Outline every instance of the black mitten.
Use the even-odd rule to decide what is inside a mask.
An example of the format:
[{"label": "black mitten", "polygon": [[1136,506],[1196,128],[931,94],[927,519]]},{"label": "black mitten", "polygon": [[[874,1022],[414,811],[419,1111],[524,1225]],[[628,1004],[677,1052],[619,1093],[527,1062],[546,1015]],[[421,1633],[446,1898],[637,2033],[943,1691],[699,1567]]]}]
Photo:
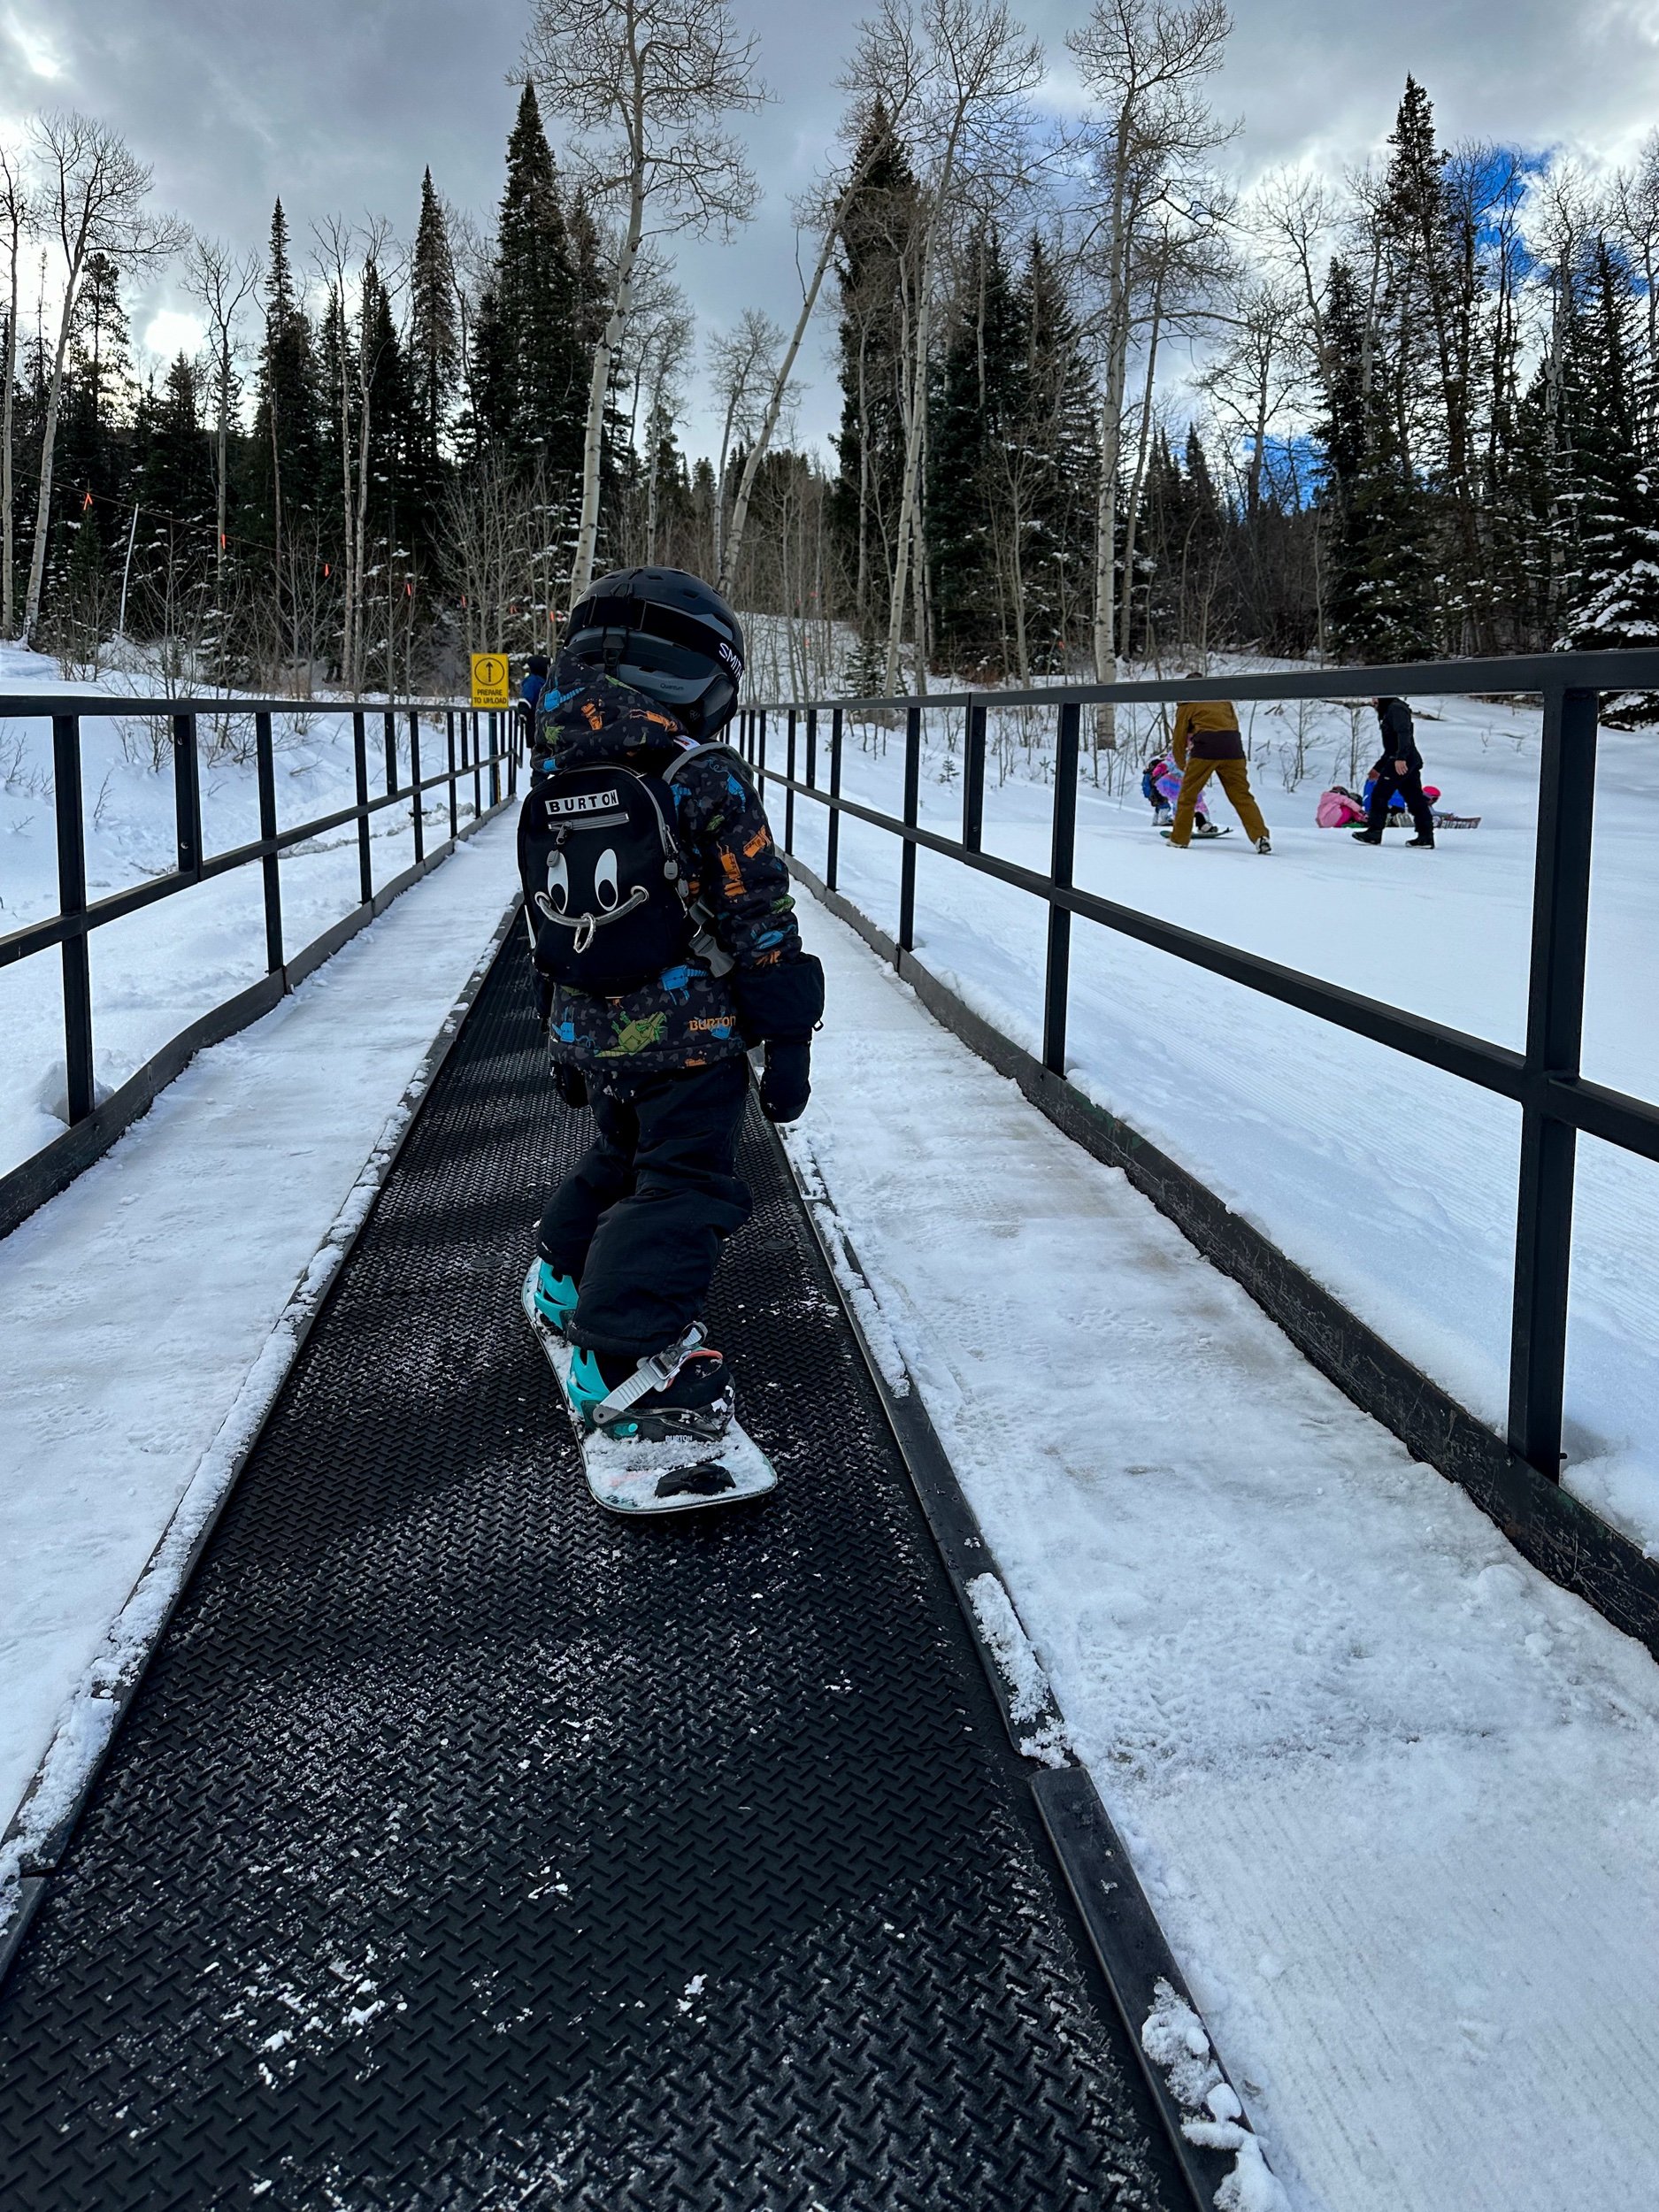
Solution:
[{"label": "black mitten", "polygon": [[804,1111],[810,1094],[810,1044],[804,1042],[772,1042],[766,1044],[764,1069],[760,1086],[761,1106],[768,1119],[779,1125],[796,1121]]},{"label": "black mitten", "polygon": [[553,1081],[559,1096],[566,1106],[575,1110],[584,1107],[588,1103],[589,1094],[587,1080],[580,1068],[569,1062],[555,1061],[552,1064]]}]

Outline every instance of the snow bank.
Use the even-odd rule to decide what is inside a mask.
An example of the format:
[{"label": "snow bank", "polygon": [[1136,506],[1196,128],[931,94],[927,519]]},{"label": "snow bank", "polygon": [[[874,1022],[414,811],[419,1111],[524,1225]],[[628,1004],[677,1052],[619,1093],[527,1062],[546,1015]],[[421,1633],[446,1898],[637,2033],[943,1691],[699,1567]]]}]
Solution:
[{"label": "snow bank", "polygon": [[[804,927],[828,969],[828,1007],[803,1133],[995,1557],[1007,1595],[1042,1661],[1071,1737],[1128,1850],[1294,2212],[1535,2212],[1647,2200],[1653,2170],[1650,2086],[1659,2062],[1659,1830],[1654,1820],[1659,1666],[1587,1608],[1524,1564],[1462,1492],[1421,1464],[1316,1373],[1238,1286],[1218,1274],[1116,1172],[1090,1159],[939,1025],[852,935],[803,899]],[[1271,2203],[1241,2150],[1237,2204]],[[1206,2108],[1194,2124],[1225,2130],[1233,2116]]]},{"label": "snow bank", "polygon": [[17,1804],[56,1732],[54,1763],[31,1821],[43,1830],[96,1754],[118,1690],[165,1612],[192,1547],[287,1371],[298,1334],[326,1288],[412,1107],[407,1090],[514,893],[513,821],[508,815],[483,829],[260,1022],[198,1057],[111,1152],[0,1244],[0,1461],[9,1471],[1,1501],[0,1820]]}]

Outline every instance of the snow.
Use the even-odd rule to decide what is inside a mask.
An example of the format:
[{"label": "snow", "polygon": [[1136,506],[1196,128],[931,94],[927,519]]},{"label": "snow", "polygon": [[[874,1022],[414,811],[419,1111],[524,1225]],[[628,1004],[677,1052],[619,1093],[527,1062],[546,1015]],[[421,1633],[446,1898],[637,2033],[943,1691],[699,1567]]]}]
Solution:
[{"label": "snow", "polygon": [[[1518,1108],[1087,922],[1072,927],[1068,1072],[1072,1082],[1180,1163],[1480,1417],[1502,1429],[1506,1410],[1519,1130]],[[1275,851],[1264,860],[1239,834],[1177,855],[1155,834],[1134,768],[1126,793],[1095,787],[1087,752],[1079,804],[1077,879],[1081,887],[1514,1048],[1524,1041],[1540,713],[1536,707],[1446,698],[1415,702],[1428,775],[1457,813],[1481,816],[1479,829],[1443,831],[1433,854],[1409,851],[1397,832],[1377,851],[1312,824],[1320,791],[1362,776],[1375,751],[1374,718],[1336,706],[1240,708]],[[1659,1551],[1659,1276],[1647,1258],[1659,1240],[1659,1168],[1586,1138],[1580,1140],[1563,1478],[1576,1494],[1641,1544]],[[1594,1081],[1659,1100],[1659,1026],[1650,1018],[1652,948],[1659,940],[1659,872],[1651,863],[1651,826],[1659,810],[1659,749],[1651,733],[1601,733],[1583,1071]],[[969,1006],[1028,1050],[1040,1050],[1046,911],[1034,898],[924,850],[918,861],[916,955]],[[985,849],[1046,874],[1050,841],[1052,712],[992,711]],[[840,888],[887,931],[896,919],[899,848],[888,833],[842,818]],[[900,812],[902,734],[848,728],[842,786],[849,798]],[[920,822],[955,835],[960,822],[959,713],[928,718]],[[806,799],[795,804],[795,849],[822,873],[825,810]],[[1131,744],[1151,710],[1123,714]]]},{"label": "snow", "polygon": [[[262,871],[246,866],[96,930],[90,940],[96,1078],[100,1096],[117,1087],[173,1035],[265,974]],[[150,724],[140,717],[81,722],[83,810],[88,896],[96,901],[176,865],[176,827],[170,734],[160,725],[160,768]],[[63,1133],[65,1082],[59,960],[51,953],[0,970],[0,1030],[8,1042],[0,1067],[0,1174]],[[50,721],[16,716],[0,718],[0,935],[58,911],[58,881]],[[273,724],[279,825],[286,828],[356,803],[349,712],[298,706]],[[348,823],[285,853],[280,869],[285,944],[290,958],[357,905],[360,893],[356,824]],[[257,773],[253,757],[219,751],[204,719],[201,728],[203,832],[209,857],[258,836]],[[65,684],[49,658],[0,644],[0,695],[50,691],[102,696],[130,688],[132,679]],[[393,806],[371,818],[373,877],[378,889],[413,864],[412,828],[408,806]],[[385,791],[385,746],[380,712],[371,709],[367,733],[371,795]],[[429,790],[424,799],[428,848],[449,837],[448,794]],[[423,725],[422,772],[428,776],[446,759],[444,731]],[[410,775],[407,725],[399,719],[399,784]],[[471,779],[457,786],[461,826],[472,818]],[[251,746],[251,724],[233,726],[239,750]]]},{"label": "snow", "polygon": [[[68,1805],[114,1718],[112,1697],[148,1647],[204,1526],[288,1369],[296,1345],[368,1206],[414,1102],[409,1090],[515,891],[511,810],[488,825],[259,1022],[197,1057],[113,1150],[0,1243],[0,1547],[7,1584],[0,1608],[0,1823],[19,1801],[50,1742],[53,1755],[30,1809],[30,1834],[42,1833]],[[176,944],[188,949],[194,889],[177,897]]]},{"label": "snow", "polygon": [[1023,1755],[1056,1769],[1068,1764],[1070,1747],[1064,1732],[1048,1716],[1051,1688],[1003,1586],[995,1575],[987,1572],[971,1578],[964,1586],[979,1631],[1009,1692],[1009,1715],[1017,1725],[1039,1724],[1017,1740]]},{"label": "snow", "polygon": [[[803,1131],[889,1327],[978,1515],[1010,1598],[1294,2212],[1543,2212],[1651,2199],[1659,1954],[1659,1667],[1591,1610],[1523,1563],[1463,1493],[1410,1456],[1306,1363],[1240,1288],[1212,1270],[1121,1176],[1084,1154],[940,1026],[851,933],[803,898],[803,926],[829,972],[828,1010]],[[1238,2203],[1260,2207],[1270,2177],[1240,2167]],[[1229,1064],[1215,1073],[1231,1102],[1243,1079]]]}]

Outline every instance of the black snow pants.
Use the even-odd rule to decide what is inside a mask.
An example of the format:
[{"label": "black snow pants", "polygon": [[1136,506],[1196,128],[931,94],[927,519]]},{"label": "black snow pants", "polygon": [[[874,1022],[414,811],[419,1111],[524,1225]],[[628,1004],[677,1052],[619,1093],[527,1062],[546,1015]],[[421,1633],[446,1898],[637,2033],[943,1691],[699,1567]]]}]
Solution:
[{"label": "black snow pants", "polygon": [[596,1141],[548,1203],[537,1230],[538,1256],[579,1286],[579,1305],[567,1333],[589,1350],[639,1358],[664,1348],[701,1315],[725,1238],[748,1221],[751,1194],[735,1172],[736,1145],[749,1089],[749,1063],[738,1056],[703,1068],[626,1079],[591,1095]]},{"label": "black snow pants", "polygon": [[1421,769],[1410,769],[1402,777],[1389,771],[1379,775],[1373,787],[1367,818],[1367,830],[1372,836],[1383,834],[1393,795],[1398,791],[1405,802],[1418,836],[1432,845],[1435,837],[1432,808],[1424,793]]}]

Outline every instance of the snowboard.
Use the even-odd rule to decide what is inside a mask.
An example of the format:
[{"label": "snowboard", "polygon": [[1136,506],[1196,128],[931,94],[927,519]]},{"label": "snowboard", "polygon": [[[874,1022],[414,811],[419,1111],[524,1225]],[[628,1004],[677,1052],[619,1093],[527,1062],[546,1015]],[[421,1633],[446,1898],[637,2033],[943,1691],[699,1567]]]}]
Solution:
[{"label": "snowboard", "polygon": [[[1194,833],[1191,842],[1194,844],[1213,841],[1217,838],[1233,833],[1232,826],[1219,826],[1209,833]],[[1173,830],[1166,827],[1159,833],[1166,840],[1172,839]]]},{"label": "snowboard", "polygon": [[778,1481],[774,1468],[734,1418],[718,1442],[687,1437],[650,1441],[636,1437],[614,1437],[586,1429],[570,1400],[567,1386],[572,1348],[536,1309],[534,1294],[540,1263],[533,1260],[520,1294],[524,1311],[557,1379],[560,1400],[573,1427],[589,1491],[599,1506],[619,1515],[652,1515],[703,1509],[751,1499],[772,1490]]}]

